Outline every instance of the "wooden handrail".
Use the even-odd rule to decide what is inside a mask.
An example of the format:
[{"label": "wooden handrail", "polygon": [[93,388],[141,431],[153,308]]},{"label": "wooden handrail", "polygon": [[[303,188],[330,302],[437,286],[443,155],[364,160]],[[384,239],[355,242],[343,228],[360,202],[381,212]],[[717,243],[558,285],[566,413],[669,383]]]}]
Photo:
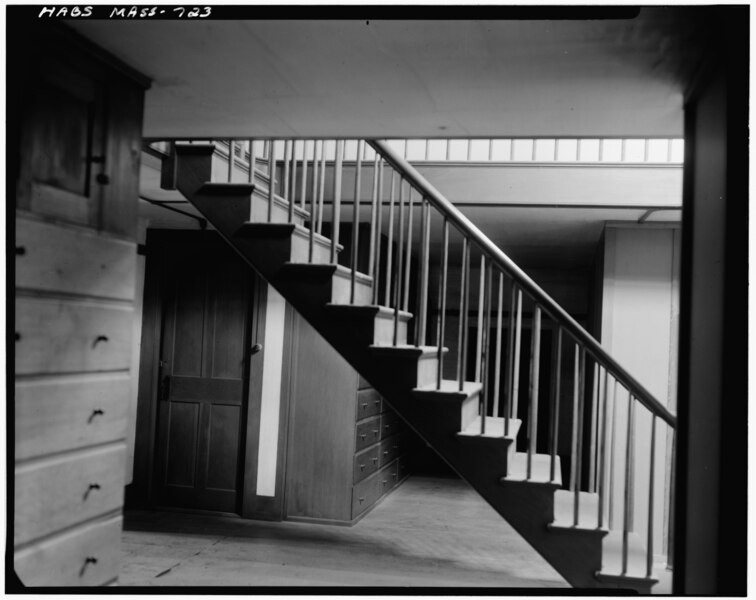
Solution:
[{"label": "wooden handrail", "polygon": [[447,199],[426,180],[415,168],[396,152],[384,140],[367,140],[368,144],[411,184],[424,197],[463,235],[476,244],[483,253],[500,269],[516,281],[518,286],[532,297],[550,317],[562,325],[567,332],[590,353],[594,360],[605,368],[645,407],[672,427],[676,427],[677,418],[641,384],[610,356],[596,339],[592,336],[522,270],[495,244]]}]

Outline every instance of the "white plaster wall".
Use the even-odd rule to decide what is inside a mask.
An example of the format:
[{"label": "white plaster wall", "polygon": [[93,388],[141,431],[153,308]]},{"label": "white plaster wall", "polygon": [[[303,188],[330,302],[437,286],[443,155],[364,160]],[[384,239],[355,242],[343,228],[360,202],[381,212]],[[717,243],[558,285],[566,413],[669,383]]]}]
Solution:
[{"label": "white plaster wall", "polygon": [[[675,406],[677,351],[677,321],[679,310],[679,256],[680,230],[675,226],[627,225],[611,225],[606,227],[603,290],[602,327],[602,345],[663,404],[674,411]],[[636,403],[633,484],[634,516],[631,529],[645,538],[647,534],[650,476],[651,415],[644,407]],[[627,392],[619,391],[614,403],[614,472],[610,483],[612,490],[613,528],[623,529],[622,499],[625,487],[625,457],[628,407]],[[660,492],[668,486],[668,427],[658,419],[653,483],[656,492]],[[662,493],[656,493],[653,508],[654,554],[660,559],[666,552],[666,509]]]}]

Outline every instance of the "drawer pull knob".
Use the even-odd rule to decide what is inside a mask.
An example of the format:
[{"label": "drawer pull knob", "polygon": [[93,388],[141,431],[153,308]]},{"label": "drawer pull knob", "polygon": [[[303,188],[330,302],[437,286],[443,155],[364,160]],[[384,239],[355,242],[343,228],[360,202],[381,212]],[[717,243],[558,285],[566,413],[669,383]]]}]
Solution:
[{"label": "drawer pull knob", "polygon": [[18,256],[22,256],[26,254],[26,248],[23,246],[16,246],[15,249],[15,255]]},{"label": "drawer pull knob", "polygon": [[379,433],[379,429],[373,429],[373,433],[377,435]]},{"label": "drawer pull knob", "polygon": [[360,464],[359,467],[361,471],[363,471],[365,467],[365,464]]},{"label": "drawer pull knob", "polygon": [[363,434],[365,433],[361,434],[360,433],[360,438],[363,440],[365,440],[367,434]]},{"label": "drawer pull knob", "polygon": [[360,503],[364,502],[365,498],[363,497],[359,497],[358,499],[359,503]]},{"label": "drawer pull knob", "polygon": [[89,425],[93,421],[96,416],[99,416],[104,415],[104,411],[100,409],[94,409],[88,419],[87,422]]},{"label": "drawer pull knob", "polygon": [[381,402],[381,400],[375,400],[375,405],[379,405]]},{"label": "drawer pull knob", "polygon": [[378,459],[378,457],[372,457],[372,459],[373,463],[377,463]]},{"label": "drawer pull knob", "polygon": [[384,429],[389,429],[391,425],[390,424],[386,424],[384,427],[386,428]]},{"label": "drawer pull knob", "polygon": [[369,403],[364,402],[366,403],[362,403],[362,407],[363,409],[367,408],[368,404]]},{"label": "drawer pull knob", "polygon": [[92,347],[92,349],[96,347],[98,343],[102,342],[106,342],[110,340],[109,339],[108,337],[104,335],[98,335],[93,342]]},{"label": "drawer pull knob", "polygon": [[79,574],[79,577],[82,577],[84,574],[86,569],[89,564],[97,564],[98,561],[96,557],[87,556],[82,567]]}]

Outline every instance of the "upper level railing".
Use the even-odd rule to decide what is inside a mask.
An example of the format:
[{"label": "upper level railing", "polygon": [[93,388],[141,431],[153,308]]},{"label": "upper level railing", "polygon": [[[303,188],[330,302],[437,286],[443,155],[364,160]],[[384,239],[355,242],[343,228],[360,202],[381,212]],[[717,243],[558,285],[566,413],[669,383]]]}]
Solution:
[{"label": "upper level railing", "polygon": [[[385,140],[245,140],[218,144],[227,159],[226,181],[248,180],[259,184],[255,193],[268,200],[268,220],[274,219],[273,200],[282,200],[288,207],[287,219],[303,218],[310,233],[310,262],[316,233],[330,237],[332,261],[348,267],[351,277],[350,302],[355,303],[357,287],[370,284],[369,301],[394,310],[393,346],[433,347],[437,359],[436,388],[464,390],[467,381],[480,383],[478,425],[481,434],[509,436],[521,422],[518,446],[526,455],[523,480],[535,477],[537,455],[548,454],[548,478],[557,483],[563,473],[572,497],[572,524],[621,531],[622,556],[619,572],[638,574],[631,561],[631,534],[645,525],[646,564],[644,576],[651,574],[654,549],[672,548],[665,528],[653,525],[660,512],[670,525],[669,481],[676,417],[606,351],[601,344],[508,257]],[[409,311],[414,317],[405,340],[399,325]],[[345,188],[353,191],[350,201],[341,202]],[[586,507],[586,491],[596,503]],[[347,148],[355,159],[346,164]],[[561,456],[569,459],[558,472]],[[646,478],[646,485],[635,485],[640,477]]]}]

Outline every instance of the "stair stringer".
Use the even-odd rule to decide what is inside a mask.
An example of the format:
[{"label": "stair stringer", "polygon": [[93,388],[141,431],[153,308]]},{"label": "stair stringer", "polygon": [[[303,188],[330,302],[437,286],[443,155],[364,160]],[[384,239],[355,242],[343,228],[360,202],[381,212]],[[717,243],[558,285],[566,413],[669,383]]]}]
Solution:
[{"label": "stair stringer", "polygon": [[606,531],[578,529],[555,530],[548,527],[554,517],[554,484],[525,481],[501,480],[505,473],[511,440],[502,437],[502,446],[486,443],[475,444],[475,452],[470,452],[470,443],[457,438],[460,429],[454,407],[445,409],[437,402],[418,400],[416,392],[418,385],[418,358],[384,349],[378,353],[372,345],[374,339],[373,324],[357,311],[338,311],[333,308],[333,282],[337,269],[335,265],[292,265],[284,262],[285,254],[276,244],[286,246],[290,242],[283,236],[269,240],[265,252],[236,233],[248,218],[251,192],[238,185],[238,193],[219,197],[202,192],[203,185],[194,176],[191,186],[181,186],[181,177],[177,187],[205,216],[237,252],[264,278],[384,397],[394,410],[538,552],[573,586],[579,588],[605,588],[595,574],[601,570],[601,540]]}]

